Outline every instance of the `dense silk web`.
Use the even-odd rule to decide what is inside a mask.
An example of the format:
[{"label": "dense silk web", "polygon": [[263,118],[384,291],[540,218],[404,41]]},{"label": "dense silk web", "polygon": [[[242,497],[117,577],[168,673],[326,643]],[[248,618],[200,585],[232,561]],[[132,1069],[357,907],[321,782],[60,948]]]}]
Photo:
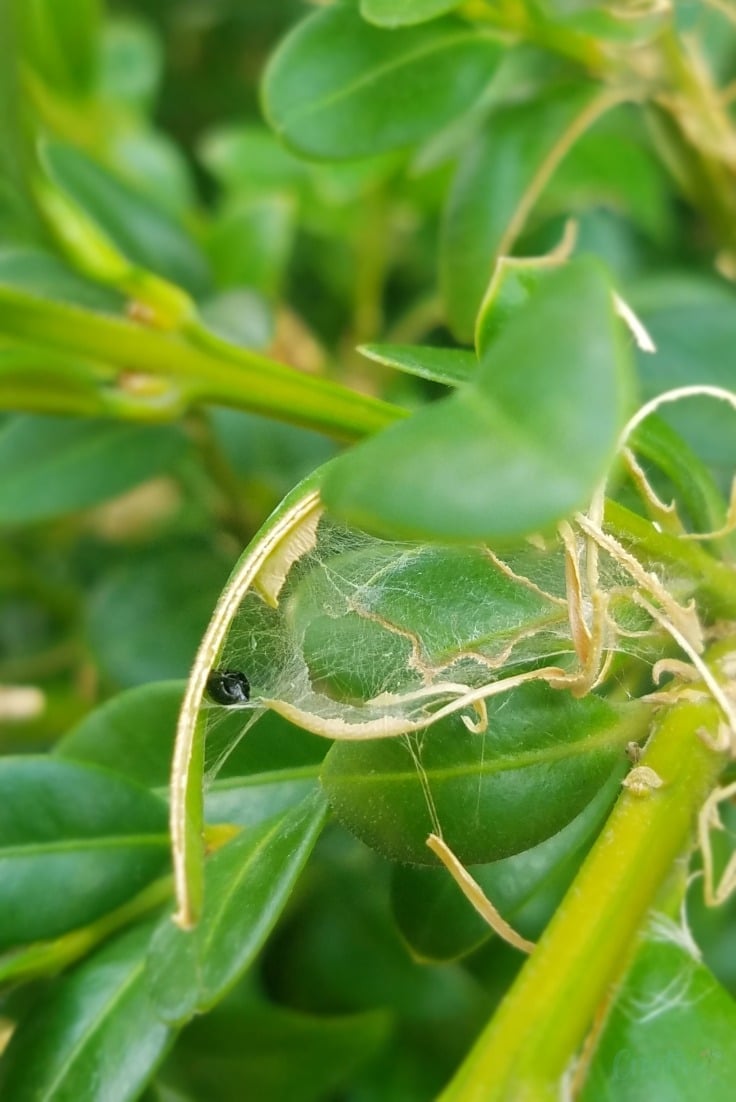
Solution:
[{"label": "dense silk web", "polygon": [[[346,527],[321,514],[310,547],[292,561],[276,593],[265,593],[257,576],[230,623],[217,665],[244,672],[251,686],[250,702],[230,709],[206,700],[206,769],[210,777],[263,710],[269,707],[306,729],[328,737],[355,738],[398,736],[423,730],[439,717],[455,711],[473,731],[485,731],[484,697],[509,679],[553,667],[563,676],[572,676],[579,659],[571,633],[563,540],[525,542],[503,556],[483,547],[454,547],[386,541]],[[612,561],[604,570],[608,599],[605,647],[646,651],[652,621],[629,600],[630,579]],[[406,743],[416,758],[421,739]]]}]

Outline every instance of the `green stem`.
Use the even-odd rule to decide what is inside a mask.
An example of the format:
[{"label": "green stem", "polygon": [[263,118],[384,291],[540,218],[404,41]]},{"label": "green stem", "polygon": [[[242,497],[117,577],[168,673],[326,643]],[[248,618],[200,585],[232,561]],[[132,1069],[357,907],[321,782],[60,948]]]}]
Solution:
[{"label": "green stem", "polygon": [[409,413],[396,406],[352,391],[334,382],[302,373],[244,348],[230,345],[195,325],[184,332],[166,332],[78,307],[39,299],[12,288],[4,287],[0,289],[0,329],[4,334],[116,366],[124,373],[147,373],[179,381],[187,394],[199,400],[247,409],[347,439],[355,439],[379,430]]},{"label": "green stem", "polygon": [[641,927],[674,863],[689,847],[696,815],[726,762],[697,735],[702,729],[715,733],[721,717],[714,702],[680,703],[670,708],[651,739],[641,764],[651,767],[663,781],[662,787],[638,795],[625,790],[557,913],[498,1010],[442,1096],[439,1102],[550,1102],[559,1098],[560,1082],[614,986],[623,978]]}]

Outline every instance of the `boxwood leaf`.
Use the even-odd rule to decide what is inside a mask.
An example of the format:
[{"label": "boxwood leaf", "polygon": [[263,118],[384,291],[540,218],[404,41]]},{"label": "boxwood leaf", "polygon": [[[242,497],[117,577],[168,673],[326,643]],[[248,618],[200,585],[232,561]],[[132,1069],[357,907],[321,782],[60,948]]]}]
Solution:
[{"label": "boxwood leaf", "polygon": [[592,696],[577,700],[539,683],[517,688],[504,699],[489,700],[489,728],[483,736],[469,732],[456,717],[436,723],[419,737],[334,743],[326,757],[321,774],[323,788],[338,819],[364,842],[389,858],[406,863],[430,865],[435,861],[425,844],[428,834],[441,828],[443,838],[465,864],[493,862],[536,846],[570,823],[592,799],[620,761],[624,746],[642,722],[643,714],[638,708],[623,710]]},{"label": "boxwood leaf", "polygon": [[431,20],[459,6],[461,0],[361,0],[360,7],[361,14],[365,20],[376,25],[388,28],[419,23]]},{"label": "boxwood leaf", "polygon": [[472,380],[478,369],[478,361],[474,352],[465,349],[383,344],[368,344],[359,347],[359,351],[368,358],[376,362],[419,377],[448,386],[456,387]]},{"label": "boxwood leaf", "polygon": [[121,903],[160,873],[168,861],[167,807],[163,801],[131,782],[99,769],[47,757],[0,758],[0,947],[51,937],[89,921]]},{"label": "boxwood leaf", "polygon": [[51,87],[63,94],[78,97],[89,93],[96,73],[98,37],[101,20],[101,0],[69,0],[60,6],[52,0],[34,0],[20,5],[17,10],[24,58],[24,62],[31,64]]},{"label": "boxwood leaf", "polygon": [[88,307],[96,311],[116,314],[121,313],[125,305],[125,298],[115,291],[82,276],[58,257],[39,248],[24,246],[0,247],[0,286],[27,292],[33,299],[48,299],[53,301]]},{"label": "boxwood leaf", "polygon": [[4,1102],[103,1102],[134,1102],[164,1054],[172,1032],[157,1016],[145,982],[145,956],[150,936],[150,926],[136,928],[117,939],[46,991],[42,1004],[33,1010],[17,1029],[2,1060],[0,1086]]},{"label": "boxwood leaf", "polygon": [[51,180],[69,198],[86,212],[129,261],[155,272],[199,297],[209,289],[211,281],[207,263],[202,253],[181,225],[167,212],[148,200],[75,148],[56,141],[48,141],[43,144],[41,151],[43,164]]},{"label": "boxwood leaf", "polygon": [[614,1003],[596,1050],[580,1097],[583,1102],[644,1102],[651,1099],[676,1099],[680,1102],[697,1102],[706,1097],[713,1102],[727,1102],[732,1098],[736,1067],[736,1048],[732,1042],[736,1025],[736,1004],[694,954],[685,940],[683,931],[668,919],[657,917]]},{"label": "boxwood leaf", "polygon": [[242,1102],[245,1097],[256,1099],[287,1099],[291,1102],[318,1102],[333,1095],[381,1046],[386,1039],[390,1018],[384,1010],[351,1015],[307,1015],[259,1001],[246,1006],[225,1005],[188,1025],[173,1055],[172,1065],[198,1098],[215,1099],[219,1102]]},{"label": "boxwood leaf", "polygon": [[[734,389],[733,350],[736,339],[736,299],[729,284],[711,279],[673,274],[643,283],[631,301],[657,346],[657,355],[642,354],[638,357],[643,397],[648,398],[668,389],[686,385],[705,384]],[[676,430],[702,459],[711,466],[724,485],[729,486],[736,460],[733,411],[724,403],[705,398],[665,405],[658,415]]]},{"label": "boxwood leaf", "polygon": [[440,256],[440,281],[451,326],[459,338],[468,340],[472,337],[475,318],[498,257],[510,253],[515,241],[524,228],[530,210],[553,171],[577,137],[610,103],[610,95],[591,84],[577,84],[546,92],[543,98],[505,108],[494,115],[481,139],[472,143],[461,161],[449,195],[443,223]]},{"label": "boxwood leaf", "polygon": [[425,139],[474,103],[491,78],[502,54],[498,41],[451,16],[419,26],[389,31],[365,23],[352,3],[337,3],[310,16],[288,35],[269,62],[264,82],[264,108],[268,121],[287,143],[308,156],[330,159],[364,158]]},{"label": "boxwood leaf", "polygon": [[180,430],[172,426],[145,426],[98,420],[78,420],[62,417],[20,415],[7,422],[0,431],[0,524],[21,524],[62,516],[106,501],[143,482],[172,468],[185,451],[186,441]]},{"label": "boxwood leaf", "polygon": [[[525,937],[534,939],[539,936],[576,874],[620,790],[620,780],[626,765],[622,754],[620,766],[587,806],[563,829],[533,848],[489,864],[473,866],[469,871],[506,920]],[[398,927],[414,953],[422,960],[447,961],[469,954],[494,935],[490,927],[474,909],[445,869],[398,867],[394,868],[391,891],[393,911]]]},{"label": "boxwood leaf", "polygon": [[353,525],[384,536],[454,540],[494,539],[524,535],[552,524],[586,504],[611,461],[629,398],[630,362],[605,275],[593,259],[582,258],[550,273],[527,303],[518,310],[483,355],[475,382],[367,441],[340,457],[327,471],[322,494],[329,508]]},{"label": "boxwood leaf", "polygon": [[313,794],[295,808],[255,828],[245,830],[208,860],[205,867],[205,906],[197,927],[188,931],[175,926],[167,915],[154,936],[149,959],[149,982],[155,1000],[165,1021],[184,1021],[195,1012],[208,1009],[221,998],[254,959],[277,920],[324,825],[327,807],[321,793]]},{"label": "boxwood leaf", "polygon": [[[206,792],[205,816],[209,823],[231,823],[251,827],[302,801],[316,784],[320,764],[329,744],[296,727],[274,712],[266,712],[243,740],[238,742],[244,720],[236,713],[225,713],[218,723],[218,736],[224,745],[238,744]],[[176,724],[184,690],[184,682],[170,681],[138,686],[113,697],[83,719],[81,723],[58,743],[54,753],[66,759],[103,766],[165,795],[170,776]]]},{"label": "boxwood leaf", "polygon": [[[100,666],[119,684],[124,686],[185,676],[228,569],[226,556],[203,541],[187,541],[180,539],[177,544],[156,544],[136,554],[131,553],[119,567],[108,572],[89,596],[86,628]],[[153,634],[149,625],[156,623],[157,631]],[[197,586],[193,588],[191,579],[197,577]]]}]

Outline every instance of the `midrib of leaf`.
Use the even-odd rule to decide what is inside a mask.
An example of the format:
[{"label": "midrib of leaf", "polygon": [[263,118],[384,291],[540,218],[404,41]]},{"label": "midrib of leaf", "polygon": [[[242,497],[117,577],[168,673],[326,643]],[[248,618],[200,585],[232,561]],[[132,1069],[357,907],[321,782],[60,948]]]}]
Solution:
[{"label": "midrib of leaf", "polygon": [[169,842],[169,834],[147,834],[143,835],[120,835],[88,839],[84,838],[76,838],[29,844],[30,845],[19,844],[14,846],[0,847],[0,860],[18,857],[22,858],[57,853],[114,849],[127,847],[160,846],[168,848]]},{"label": "midrib of leaf", "polygon": [[316,779],[319,775],[321,762],[314,765],[304,766],[281,770],[258,773],[216,780],[208,787],[208,792],[229,790],[233,789],[264,786],[272,784],[278,784],[305,779]]},{"label": "midrib of leaf", "polygon": [[[222,894],[219,906],[213,913],[213,917],[206,934],[203,938],[203,957],[208,955],[213,941],[217,935],[219,926],[232,898],[237,892],[254,864],[274,838],[283,830],[286,817],[277,820],[274,825],[255,846],[240,871],[229,883],[227,891]],[[318,825],[314,821],[310,826],[310,830],[305,832],[297,845],[290,854],[290,862],[294,856],[294,849],[301,849],[307,835]]]},{"label": "midrib of leaf", "polygon": [[[630,741],[636,728],[647,729],[650,717],[648,712],[639,712],[636,717],[631,717],[617,726],[614,731],[607,730],[600,734],[535,750],[524,751],[512,757],[506,755],[490,760],[437,768],[422,765],[429,781],[444,781],[458,778],[492,776],[499,773],[553,763],[571,757],[581,756],[591,750],[621,747]],[[382,786],[386,784],[405,784],[413,779],[413,773],[407,772],[380,772],[380,782]],[[376,785],[376,775],[341,773],[335,777],[342,783]]]},{"label": "midrib of leaf", "polygon": [[532,208],[554,171],[577,139],[603,114],[608,110],[631,97],[621,89],[606,88],[579,112],[558,137],[541,161],[516,206],[495,249],[495,256],[502,256],[510,253],[514,242],[524,226]]},{"label": "midrib of leaf", "polygon": [[[322,110],[352,96],[355,92],[365,89],[396,70],[445,51],[459,43],[477,41],[480,37],[474,32],[460,31],[436,40],[425,46],[419,47],[377,67],[359,77],[354,81],[327,95],[306,105],[301,109],[285,115],[289,125],[319,113]],[[278,133],[283,133],[286,124],[274,126]],[[491,40],[489,36],[484,36],[487,40]]]},{"label": "midrib of leaf", "polygon": [[53,1102],[54,1094],[63,1081],[86,1046],[101,1029],[105,1019],[110,1016],[128,991],[143,973],[145,966],[145,961],[139,961],[130,975],[114,993],[110,1000],[102,1005],[94,1023],[88,1031],[83,1033],[71,1050],[66,1060],[44,1094],[38,1094],[38,1102]]}]

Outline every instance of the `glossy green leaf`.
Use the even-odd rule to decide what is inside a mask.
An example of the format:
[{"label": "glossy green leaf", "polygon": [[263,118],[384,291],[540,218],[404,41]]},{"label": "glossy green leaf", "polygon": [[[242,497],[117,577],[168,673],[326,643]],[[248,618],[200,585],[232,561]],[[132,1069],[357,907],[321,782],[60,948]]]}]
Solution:
[{"label": "glossy green leaf", "polygon": [[736,1027],[736,1004],[693,953],[682,930],[664,916],[656,919],[609,1013],[580,1096],[583,1102],[649,1102],[653,1099],[676,1099],[680,1102],[699,1102],[706,1097],[713,1102],[728,1102],[732,1098],[736,1066],[736,1049],[732,1041]]},{"label": "glossy green leaf", "polygon": [[[228,571],[229,564],[225,555],[212,549],[202,541],[180,540],[175,546],[169,543],[156,545],[128,556],[119,566],[106,572],[99,585],[89,593],[86,620],[87,634],[101,666],[115,682],[123,686],[186,676],[198,643]],[[158,625],[155,634],[151,630],[151,624]]]},{"label": "glossy green leaf", "polygon": [[89,921],[116,906],[162,872],[168,861],[167,809],[164,802],[131,782],[102,770],[48,757],[11,757],[0,759],[0,947],[51,937]]},{"label": "glossy green leaf", "polygon": [[55,255],[36,247],[17,246],[0,248],[0,286],[24,291],[38,299],[47,299],[86,307],[108,313],[121,313],[125,303],[123,296],[82,276]]},{"label": "glossy green leaf", "polygon": [[264,128],[249,126],[230,126],[217,129],[206,135],[200,146],[200,155],[205,165],[218,181],[227,191],[243,194],[279,192],[295,189],[305,177],[307,170],[306,166],[280,145],[277,139]]},{"label": "glossy green leaf", "polygon": [[556,170],[540,200],[540,211],[546,215],[556,213],[569,214],[596,206],[621,212],[641,230],[659,243],[672,238],[674,211],[664,169],[647,142],[647,137],[639,109],[627,104],[613,110],[579,138]]},{"label": "glossy green leaf", "polygon": [[78,150],[58,142],[45,142],[41,151],[44,166],[54,184],[96,222],[100,229],[128,260],[144,267],[185,288],[196,296],[204,295],[211,282],[207,264],[201,252],[182,226],[165,211],[149,201]]},{"label": "glossy green leaf", "polygon": [[578,84],[546,93],[542,99],[510,106],[494,114],[482,138],[473,142],[462,159],[448,199],[443,225],[440,258],[440,280],[450,322],[459,339],[471,340],[475,319],[499,255],[509,255],[519,234],[524,230],[529,211],[559,162],[587,121],[591,122],[604,106],[598,104],[601,94],[596,85]]},{"label": "glossy green leaf", "polygon": [[15,417],[0,430],[0,524],[23,524],[65,515],[106,501],[143,482],[172,468],[184,451],[185,439],[175,427],[152,427],[91,420],[84,421],[28,415]]},{"label": "glossy green leaf", "polygon": [[158,88],[163,66],[163,53],[161,45],[152,28],[142,21],[130,16],[121,17],[108,15],[104,24],[101,39],[99,87],[102,96],[138,110],[144,110],[150,106]]},{"label": "glossy green leaf", "polygon": [[101,0],[66,0],[61,5],[52,0],[23,0],[15,5],[19,14],[22,46],[26,58],[42,77],[59,93],[71,95],[83,95],[89,92],[96,74],[98,35],[101,19]]},{"label": "glossy green leaf", "polygon": [[[586,807],[566,827],[531,849],[486,865],[471,866],[468,870],[504,918],[525,937],[533,940],[538,938],[571,883],[620,790],[620,779],[627,765],[622,753],[619,767]],[[467,955],[493,936],[492,930],[475,910],[445,869],[395,867],[392,880],[392,907],[399,929],[414,953],[422,960],[446,961]]]},{"label": "glossy green leaf", "polygon": [[337,446],[323,435],[281,422],[233,410],[218,409],[211,411],[212,422],[219,444],[236,471],[252,485],[257,484],[268,492],[267,505],[274,508],[292,488],[335,454]]},{"label": "glossy green leaf", "polygon": [[42,233],[40,222],[29,195],[26,174],[25,94],[22,90],[21,66],[16,63],[21,57],[22,39],[16,4],[6,3],[0,6],[0,36],[6,61],[0,69],[0,238],[4,243],[36,240]]},{"label": "glossy green leaf", "polygon": [[[632,303],[650,332],[657,348],[656,355],[640,355],[638,364],[644,398],[651,397],[665,390],[685,385],[708,384],[734,389],[733,350],[736,339],[736,300],[730,286],[724,282],[683,275],[666,277],[643,283],[632,298]],[[726,487],[730,482],[736,462],[736,437],[734,433],[734,412],[723,403],[703,397],[663,407],[658,414],[679,433],[702,460],[709,464]]]},{"label": "glossy green leaf", "polygon": [[[243,723],[238,713],[225,714],[218,723],[217,736],[223,745],[237,745],[206,790],[205,816],[208,822],[254,826],[302,801],[315,786],[320,763],[329,745],[325,740],[309,735],[275,713],[268,711],[240,742]],[[176,725],[185,683],[174,681],[146,684],[116,695],[91,713],[56,746],[56,754],[65,759],[102,766],[165,795],[170,779]]]},{"label": "glossy green leaf", "polygon": [[605,276],[594,261],[582,258],[550,274],[534,296],[514,316],[483,356],[475,382],[346,453],[326,473],[323,495],[329,508],[353,525],[384,535],[452,540],[495,539],[523,535],[549,525],[586,505],[612,459],[631,391],[628,353]]},{"label": "glossy green leaf", "polygon": [[437,722],[418,738],[336,743],[327,755],[321,774],[323,788],[338,819],[362,840],[386,856],[405,863],[435,864],[425,840],[430,832],[440,833],[459,859],[468,865],[499,860],[538,845],[571,822],[607,781],[643,716],[637,710],[623,711],[593,696],[574,701],[568,694],[532,684],[490,701],[488,729],[483,736],[469,732],[457,718]]},{"label": "glossy green leaf", "polygon": [[555,252],[537,258],[500,258],[497,263],[492,281],[486,292],[475,321],[474,341],[477,354],[481,360],[486,358],[490,346],[498,337],[509,322],[532,298],[548,275],[566,261]]},{"label": "glossy green leaf", "polygon": [[184,681],[151,682],[116,695],[91,712],[56,745],[55,754],[59,757],[108,769],[146,787],[166,789],[170,773],[174,734],[184,688]]},{"label": "glossy green leaf", "polygon": [[264,98],[266,117],[273,128],[294,148],[309,156],[336,159],[370,156],[414,143],[432,134],[473,103],[491,79],[501,53],[498,42],[481,31],[450,17],[420,26],[388,32],[365,23],[351,3],[338,3],[313,14],[288,35],[271,59],[265,75]]},{"label": "glossy green leaf", "polygon": [[272,298],[278,293],[289,257],[294,233],[294,203],[290,196],[276,193],[265,196],[255,196],[241,199],[222,213],[213,226],[207,244],[208,252],[217,281],[222,286],[248,286]]},{"label": "glossy green leaf", "polygon": [[134,1102],[162,1058],[171,1039],[171,1030],[158,1018],[145,981],[145,957],[150,937],[150,926],[136,928],[105,947],[78,968],[51,987],[15,1033],[0,1065],[0,1088],[4,1102],[124,1102]]},{"label": "glossy green leaf", "polygon": [[[271,996],[282,1003],[320,1014],[386,1009],[395,1016],[397,1026],[390,1052],[394,1054],[397,1041],[415,1049],[407,1034],[418,1030],[417,1047],[424,1063],[431,1064],[434,1089],[423,1096],[436,1097],[437,1089],[467,1045],[468,1036],[474,1034],[488,1011],[488,996],[462,966],[451,964],[440,966],[416,960],[406,949],[390,910],[389,889],[391,866],[343,831],[327,831],[303,878],[299,892],[266,949],[263,964]],[[442,1068],[437,1082],[437,1063]]]},{"label": "glossy green leaf", "polygon": [[114,136],[109,148],[110,160],[122,178],[155,204],[186,225],[192,209],[196,203],[196,188],[191,167],[182,150],[165,133],[142,128],[123,132]]},{"label": "glossy green leaf", "polygon": [[478,360],[473,352],[464,349],[382,344],[368,344],[360,347],[359,351],[370,360],[431,381],[454,387],[473,380],[478,370]]},{"label": "glossy green leaf", "polygon": [[184,931],[165,918],[153,939],[148,967],[150,987],[163,1018],[168,1021],[183,1021],[197,1011],[208,1009],[228,991],[252,961],[275,924],[324,825],[326,816],[325,800],[315,793],[289,812],[255,828],[245,830],[207,861],[205,872],[205,906],[199,922],[193,931]]},{"label": "glossy green leaf", "polygon": [[365,20],[376,25],[389,28],[419,23],[431,20],[459,6],[462,0],[361,0],[360,7],[361,14]]},{"label": "glossy green leaf", "polygon": [[291,1102],[320,1102],[351,1082],[358,1070],[385,1043],[390,1019],[384,1011],[342,1016],[311,1016],[258,1001],[245,1006],[226,1005],[195,1021],[185,1030],[171,1061],[176,1077],[187,1084],[197,1098],[229,1102],[243,1102],[244,1098],[267,1100],[287,1099]]}]

